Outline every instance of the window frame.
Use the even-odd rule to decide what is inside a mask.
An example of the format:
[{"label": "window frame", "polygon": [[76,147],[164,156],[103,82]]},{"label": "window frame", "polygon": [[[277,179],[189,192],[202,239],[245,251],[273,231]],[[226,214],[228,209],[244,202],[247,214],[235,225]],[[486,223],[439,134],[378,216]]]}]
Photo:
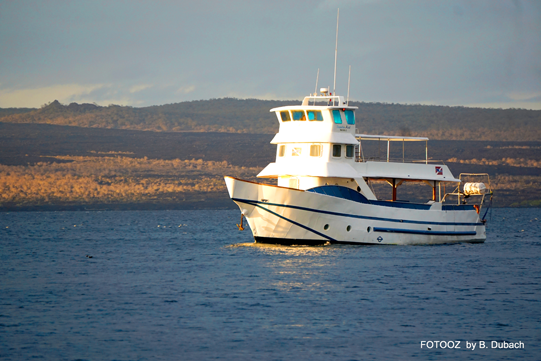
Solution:
[{"label": "window frame", "polygon": [[[311,144],[310,147],[310,156],[313,157],[321,157],[323,152],[322,153],[322,148],[323,148],[321,144]],[[313,149],[317,149],[317,155],[313,155]]]},{"label": "window frame", "polygon": [[285,145],[281,145],[279,146],[278,155],[280,157],[284,157],[286,153],[286,147]]},{"label": "window frame", "polygon": [[[323,121],[324,119],[321,110],[306,110],[307,118],[310,121]],[[310,113],[314,114],[314,119],[310,119]]]},{"label": "window frame", "polygon": [[[345,156],[347,158],[354,158],[355,154],[355,149],[354,145],[346,145],[346,149]],[[351,149],[352,156],[348,156],[348,150]]]},{"label": "window frame", "polygon": [[[333,144],[332,147],[332,157],[335,158],[340,158],[343,156],[341,155],[342,145],[340,144]],[[335,155],[335,149],[339,149],[338,155]]]},{"label": "window frame", "polygon": [[[332,115],[334,123],[335,124],[343,124],[343,120],[341,115],[341,111],[338,109],[332,109]],[[337,116],[336,118],[337,113],[338,115],[339,122],[337,122]]]},{"label": "window frame", "polygon": [[296,157],[300,157],[302,154],[302,147],[293,147],[292,150],[291,156]]},{"label": "window frame", "polygon": [[[305,111],[303,110],[291,110],[292,121],[306,121],[307,116]],[[295,119],[295,114],[297,113],[301,113],[304,115],[301,117],[305,119]]]},{"label": "window frame", "polygon": [[[355,114],[353,110],[349,109],[348,109],[344,111],[344,112],[346,119],[346,123],[349,125],[355,125]],[[351,114],[351,116],[348,116],[348,114]]]},{"label": "window frame", "polygon": [[[280,119],[283,122],[288,122],[292,120],[291,117],[291,112],[290,114],[289,110],[281,110],[283,111],[279,111]],[[284,113],[287,114],[287,115],[289,119],[285,120],[283,119],[283,115]]]}]

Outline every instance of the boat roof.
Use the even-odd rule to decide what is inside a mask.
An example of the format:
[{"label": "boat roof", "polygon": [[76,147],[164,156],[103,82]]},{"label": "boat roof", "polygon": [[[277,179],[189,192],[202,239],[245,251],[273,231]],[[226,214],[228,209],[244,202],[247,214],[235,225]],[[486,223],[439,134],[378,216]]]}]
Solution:
[{"label": "boat roof", "polygon": [[376,140],[397,141],[428,141],[429,139],[430,138],[424,137],[420,137],[398,136],[379,135],[361,134],[355,134],[355,138],[359,139],[360,140]]},{"label": "boat roof", "polygon": [[349,106],[348,101],[345,100],[343,96],[331,95],[324,96],[322,95],[309,95],[304,98],[301,105],[294,105],[278,107],[270,109],[270,112],[274,112],[282,110],[291,109],[304,109],[307,107],[318,109],[343,109],[354,110],[359,108],[354,106]]}]

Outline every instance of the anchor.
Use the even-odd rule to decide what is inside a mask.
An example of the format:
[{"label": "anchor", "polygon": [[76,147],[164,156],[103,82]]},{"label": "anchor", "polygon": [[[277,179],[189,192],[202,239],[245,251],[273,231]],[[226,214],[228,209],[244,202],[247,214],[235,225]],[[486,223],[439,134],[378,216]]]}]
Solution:
[{"label": "anchor", "polygon": [[243,231],[244,229],[243,222],[244,218],[244,214],[242,213],[241,212],[241,217],[240,224],[236,224],[237,228],[238,226],[239,231]]}]

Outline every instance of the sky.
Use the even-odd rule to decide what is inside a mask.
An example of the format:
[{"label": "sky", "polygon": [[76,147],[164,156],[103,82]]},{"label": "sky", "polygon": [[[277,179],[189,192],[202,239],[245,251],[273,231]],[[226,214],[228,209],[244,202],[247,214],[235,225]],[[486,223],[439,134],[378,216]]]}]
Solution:
[{"label": "sky", "polygon": [[277,100],[300,99],[314,91],[319,68],[318,87],[333,87],[337,12],[340,8],[336,87],[337,94],[347,96],[349,65],[351,69],[350,99],[355,101],[476,107],[541,109],[541,1],[479,0],[474,1],[392,0],[274,0],[120,1],[0,0],[0,107],[39,107],[52,101],[126,105],[137,107],[225,97]]}]

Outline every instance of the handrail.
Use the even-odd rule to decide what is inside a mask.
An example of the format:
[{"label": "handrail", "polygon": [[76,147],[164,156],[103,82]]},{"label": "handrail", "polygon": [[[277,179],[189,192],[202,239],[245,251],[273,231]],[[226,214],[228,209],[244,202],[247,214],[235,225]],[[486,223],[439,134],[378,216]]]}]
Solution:
[{"label": "handrail", "polygon": [[361,144],[363,140],[377,140],[378,142],[382,140],[387,142],[387,162],[391,161],[390,160],[390,146],[391,142],[400,141],[402,142],[402,148],[403,160],[405,156],[405,142],[416,141],[425,141],[425,164],[428,164],[428,137],[420,137],[398,136],[377,135],[361,134],[355,134],[356,139],[359,141],[359,147],[362,148]]},{"label": "handrail", "polygon": [[357,156],[355,160],[356,162],[366,162],[370,161],[374,162],[378,162],[401,163],[412,163],[437,164],[441,164],[445,165],[445,162],[443,160],[427,159],[429,160],[423,159],[414,159],[394,158],[390,158],[388,159],[384,157],[365,157],[363,161],[362,157]]}]

